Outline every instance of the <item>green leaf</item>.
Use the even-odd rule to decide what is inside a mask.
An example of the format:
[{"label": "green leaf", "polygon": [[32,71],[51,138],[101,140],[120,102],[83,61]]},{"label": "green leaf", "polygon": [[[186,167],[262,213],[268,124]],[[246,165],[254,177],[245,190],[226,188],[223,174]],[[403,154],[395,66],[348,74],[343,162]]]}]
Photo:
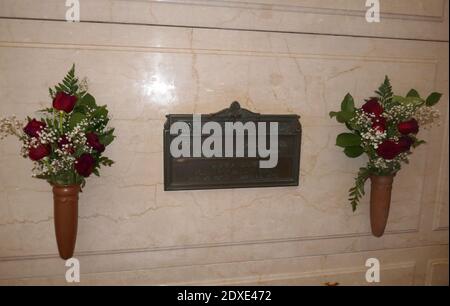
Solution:
[{"label": "green leaf", "polygon": [[433,106],[439,102],[442,96],[442,94],[437,92],[432,92],[434,93],[430,94],[426,100],[426,105],[429,106]]},{"label": "green leaf", "polygon": [[329,114],[330,118],[332,118],[336,117],[339,113],[340,112],[331,111]]},{"label": "green leaf", "polygon": [[345,123],[347,122],[354,117],[355,113],[351,113],[342,111],[337,115],[337,121],[341,123]]},{"label": "green leaf", "polygon": [[340,123],[344,123],[348,122],[352,117],[353,119],[354,113],[351,113],[342,111],[340,112],[330,112],[329,114],[330,118],[336,117],[336,120]]},{"label": "green leaf", "polygon": [[95,100],[95,98],[91,95],[87,93],[83,95],[79,94],[82,96],[78,101],[75,107],[75,111],[85,114],[87,114],[89,109],[95,110],[97,107]]},{"label": "green leaf", "polygon": [[426,141],[422,140],[417,140],[417,138],[413,144],[412,143],[413,148],[417,148],[419,146],[423,144],[426,144]]},{"label": "green leaf", "polygon": [[112,143],[115,138],[116,137],[110,134],[107,134],[99,136],[99,139],[102,144],[106,146],[107,146]]},{"label": "green leaf", "polygon": [[44,119],[46,124],[48,125],[46,126],[53,127],[53,123],[51,119],[50,118],[45,118],[47,119]]},{"label": "green leaf", "polygon": [[361,137],[352,133],[343,133],[339,135],[338,134],[336,141],[336,145],[340,147],[346,148],[347,147],[359,146],[361,143]]},{"label": "green leaf", "polygon": [[421,105],[425,102],[424,101],[422,98],[413,96],[401,97],[403,96],[393,96],[392,98],[392,102],[399,104],[408,105],[406,104]]},{"label": "green leaf", "polygon": [[100,157],[99,162],[102,165],[111,167],[109,166],[112,166],[114,163],[115,162],[106,157]]},{"label": "green leaf", "polygon": [[93,116],[98,118],[99,117],[107,117],[108,115],[108,111],[106,107],[107,106],[100,106],[102,107],[98,107],[93,113]]},{"label": "green leaf", "polygon": [[424,100],[420,98],[414,97],[405,97],[407,98],[403,98],[403,100],[399,101],[400,103],[405,105],[409,104],[416,105],[420,105],[424,103]]},{"label": "green leaf", "polygon": [[115,129],[116,128],[110,128],[103,134],[111,134],[112,135],[114,133]]},{"label": "green leaf", "polygon": [[392,97],[392,102],[400,104],[404,104],[404,102],[406,98],[401,96],[396,95]]},{"label": "green leaf", "polygon": [[341,104],[341,110],[344,112],[353,113],[355,110],[355,106],[353,97],[348,93],[345,97]]},{"label": "green leaf", "polygon": [[84,119],[87,117],[83,114],[77,112],[73,112],[69,120],[69,127],[72,129]]},{"label": "green leaf", "polygon": [[52,115],[53,111],[53,108],[44,108],[46,109],[41,109],[36,112],[43,113],[51,113]]},{"label": "green leaf", "polygon": [[411,97],[420,98],[420,96],[418,92],[414,89],[411,89],[408,93],[406,97]]},{"label": "green leaf", "polygon": [[81,106],[82,105],[91,108],[95,108],[96,106],[95,98],[91,95],[88,93],[82,97],[79,102]]},{"label": "green leaf", "polygon": [[80,157],[84,152],[85,154],[84,148],[82,147],[78,147],[73,155],[77,157]]},{"label": "green leaf", "polygon": [[354,100],[352,96],[348,93],[344,98],[341,104],[341,111],[339,112],[335,112],[333,111],[329,113],[330,118],[332,118],[336,117],[336,120],[341,123],[345,123],[349,121],[350,119],[354,117],[355,113],[355,109]]},{"label": "green leaf", "polygon": [[360,146],[353,146],[349,147],[346,147],[344,150],[345,155],[351,158],[356,158],[360,156],[364,153],[364,149]]}]

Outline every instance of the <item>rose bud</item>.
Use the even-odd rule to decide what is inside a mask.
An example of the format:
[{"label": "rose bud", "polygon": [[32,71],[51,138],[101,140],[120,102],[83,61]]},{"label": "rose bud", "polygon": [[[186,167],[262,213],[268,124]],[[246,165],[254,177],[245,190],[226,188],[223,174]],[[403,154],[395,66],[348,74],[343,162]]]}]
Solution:
[{"label": "rose bud", "polygon": [[53,107],[58,110],[61,111],[65,111],[63,112],[69,113],[73,110],[77,101],[77,97],[69,95],[63,92],[58,92],[55,97],[53,101]]},{"label": "rose bud", "polygon": [[98,135],[93,132],[88,132],[87,134],[86,132],[87,143],[88,145],[98,152],[101,153],[105,150],[105,146],[100,142]]},{"label": "rose bud", "polygon": [[50,146],[41,144],[36,147],[31,147],[29,150],[29,158],[34,161],[38,161],[47,156],[50,155]]},{"label": "rose bud", "polygon": [[402,122],[397,125],[397,127],[399,132],[404,135],[413,134],[417,134],[419,131],[419,126],[417,120],[413,119],[410,120],[405,122]]},{"label": "rose bud", "polygon": [[381,115],[383,112],[384,111],[382,106],[379,102],[378,98],[372,98],[368,100],[367,101],[362,107],[362,110],[366,113],[375,115],[377,117],[381,116]]},{"label": "rose bud", "polygon": [[59,141],[58,140],[58,145],[59,149],[60,149],[70,154],[72,154],[76,151],[75,150],[71,142],[67,139],[66,135],[63,135]]},{"label": "rose bud", "polygon": [[387,160],[391,160],[393,159],[400,154],[402,149],[401,145],[391,140],[387,140],[378,146],[377,150],[377,154],[381,157]]},{"label": "rose bud", "polygon": [[77,159],[74,167],[78,174],[79,174],[84,177],[89,177],[92,173],[94,169],[95,164],[95,160],[92,155],[88,154],[89,153],[84,153]]},{"label": "rose bud", "polygon": [[24,128],[24,132],[29,136],[38,138],[39,137],[38,132],[41,132],[46,126],[47,125],[43,122],[39,121],[35,119],[30,120],[28,123]]},{"label": "rose bud", "polygon": [[386,130],[386,119],[383,117],[377,117],[373,119],[372,128],[382,133]]},{"label": "rose bud", "polygon": [[402,152],[406,152],[409,151],[413,143],[413,139],[410,137],[406,136],[403,136],[399,139],[398,144],[400,145],[401,149]]}]

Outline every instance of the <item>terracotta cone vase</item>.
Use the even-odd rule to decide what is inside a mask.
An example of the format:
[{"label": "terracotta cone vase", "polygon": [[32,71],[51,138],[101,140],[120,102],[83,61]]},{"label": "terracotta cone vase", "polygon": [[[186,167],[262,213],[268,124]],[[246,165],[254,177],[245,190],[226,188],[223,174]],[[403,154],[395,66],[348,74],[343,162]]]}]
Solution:
[{"label": "terracotta cone vase", "polygon": [[81,189],[79,185],[61,186],[53,185],[54,205],[54,217],[55,231],[59,254],[62,259],[68,259],[73,257],[76,242],[78,219],[78,196]]},{"label": "terracotta cone vase", "polygon": [[394,177],[396,175],[383,176],[379,176],[374,175],[370,176],[371,182],[370,209],[371,228],[373,236],[379,237],[383,236],[386,226],[388,219],[390,207],[391,199],[391,194]]}]

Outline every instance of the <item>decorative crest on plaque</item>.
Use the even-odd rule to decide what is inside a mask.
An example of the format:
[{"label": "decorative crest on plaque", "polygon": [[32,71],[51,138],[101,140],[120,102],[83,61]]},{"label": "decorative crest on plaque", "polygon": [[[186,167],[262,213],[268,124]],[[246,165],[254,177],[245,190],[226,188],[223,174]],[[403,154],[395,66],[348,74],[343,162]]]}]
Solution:
[{"label": "decorative crest on plaque", "polygon": [[254,119],[261,116],[259,115],[261,114],[252,112],[244,108],[241,108],[239,102],[235,101],[230,105],[230,107],[222,110],[216,113],[210,114],[210,119],[212,120],[215,118],[221,118],[234,119],[234,121],[239,120],[243,120]]}]

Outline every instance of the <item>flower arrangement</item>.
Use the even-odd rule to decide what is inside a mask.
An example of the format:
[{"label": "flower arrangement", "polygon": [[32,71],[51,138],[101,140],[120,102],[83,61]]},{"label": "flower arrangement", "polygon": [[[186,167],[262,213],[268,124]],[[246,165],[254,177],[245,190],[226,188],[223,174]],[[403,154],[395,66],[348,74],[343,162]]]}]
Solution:
[{"label": "flower arrangement", "polygon": [[99,170],[101,166],[111,166],[114,162],[104,155],[105,148],[114,141],[114,129],[108,127],[109,120],[107,106],[98,106],[93,96],[88,93],[87,80],[80,80],[75,76],[75,66],[74,64],[61,83],[48,90],[53,103],[51,107],[38,111],[40,119],[32,118],[21,121],[14,116],[0,119],[0,139],[12,135],[17,137],[22,143],[21,153],[23,157],[31,159],[34,163],[33,172],[34,177],[47,180],[53,187],[55,233],[60,257],[64,259],[72,258],[74,252],[76,241],[78,222],[78,201],[79,193],[84,186],[87,178],[93,174],[99,176]]},{"label": "flower arrangement", "polygon": [[368,162],[366,166],[361,168],[355,180],[355,186],[349,190],[349,199],[354,212],[364,193],[364,185],[367,179],[372,176],[393,176],[400,170],[403,163],[409,163],[408,158],[412,150],[425,142],[416,136],[421,128],[428,128],[439,119],[439,111],[433,106],[439,102],[442,94],[435,92],[431,93],[426,99],[421,98],[417,90],[411,89],[405,97],[394,95],[388,76],[376,92],[376,96],[367,99],[362,107],[356,109],[353,97],[348,93],[342,102],[340,112],[330,112],[330,117],[347,126],[351,133],[343,133],[337,136],[336,145],[343,148],[346,155],[351,158],[360,157],[364,152],[368,157]]},{"label": "flower arrangement", "polygon": [[75,75],[75,64],[60,83],[48,91],[53,102],[52,107],[38,111],[42,115],[39,119],[31,118],[21,121],[14,116],[0,119],[0,138],[2,139],[10,135],[16,136],[22,143],[21,153],[23,157],[31,159],[34,163],[33,176],[37,178],[47,180],[50,184],[62,186],[77,185],[84,186],[86,180],[92,173],[98,176],[100,166],[112,166],[113,161],[103,155],[105,149],[115,138],[113,128],[108,128],[109,117],[107,107],[97,105],[94,97],[88,93],[87,83],[85,79],[80,82]]}]

